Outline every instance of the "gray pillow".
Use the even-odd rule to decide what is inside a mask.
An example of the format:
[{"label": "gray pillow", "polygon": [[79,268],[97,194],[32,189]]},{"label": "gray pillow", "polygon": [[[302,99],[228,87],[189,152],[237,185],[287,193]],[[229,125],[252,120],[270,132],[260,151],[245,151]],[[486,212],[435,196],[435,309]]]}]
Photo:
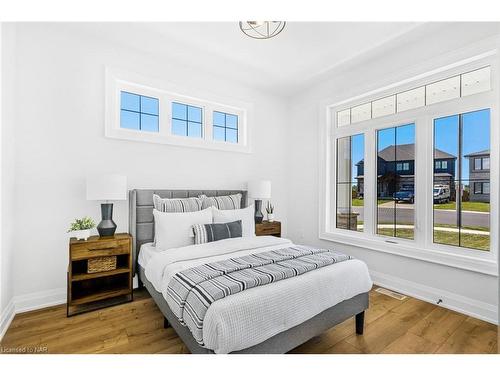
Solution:
[{"label": "gray pillow", "polygon": [[232,222],[227,223],[205,224],[197,224],[193,225],[193,230],[195,238],[195,244],[201,244],[209,242],[217,241],[225,239],[230,238],[242,237],[242,224],[240,220]]},{"label": "gray pillow", "polygon": [[201,209],[204,209],[212,206],[217,208],[220,210],[225,210],[240,209],[241,205],[242,193],[237,194],[224,196],[215,196],[209,197],[205,195],[200,195],[199,198],[202,204]]},{"label": "gray pillow", "polygon": [[153,201],[155,209],[161,212],[189,212],[200,211],[202,206],[202,200],[196,197],[186,198],[161,198],[158,194],[153,194]]}]

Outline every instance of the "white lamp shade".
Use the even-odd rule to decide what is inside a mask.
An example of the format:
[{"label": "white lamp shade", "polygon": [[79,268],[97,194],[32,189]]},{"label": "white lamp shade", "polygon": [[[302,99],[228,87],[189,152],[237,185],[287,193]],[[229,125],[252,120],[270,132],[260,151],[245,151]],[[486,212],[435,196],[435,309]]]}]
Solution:
[{"label": "white lamp shade", "polygon": [[252,181],[248,182],[248,193],[249,197],[255,198],[258,199],[267,199],[271,198],[271,181],[263,180],[259,181]]},{"label": "white lamp shade", "polygon": [[118,175],[93,175],[87,177],[86,192],[87,200],[97,200],[101,201],[112,200],[127,200],[127,181],[126,176]]}]

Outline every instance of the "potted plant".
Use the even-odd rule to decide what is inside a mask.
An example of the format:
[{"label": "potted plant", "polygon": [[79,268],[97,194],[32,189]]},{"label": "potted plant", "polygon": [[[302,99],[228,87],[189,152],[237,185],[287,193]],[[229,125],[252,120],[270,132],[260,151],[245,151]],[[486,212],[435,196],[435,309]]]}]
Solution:
[{"label": "potted plant", "polygon": [[71,237],[75,237],[77,240],[82,239],[87,240],[90,235],[90,230],[96,227],[95,223],[92,218],[88,217],[84,217],[80,219],[75,219],[75,221],[71,223],[68,233],[71,233]]},{"label": "potted plant", "polygon": [[268,220],[268,222],[273,222],[274,220],[274,206],[268,200],[267,204],[266,209]]}]

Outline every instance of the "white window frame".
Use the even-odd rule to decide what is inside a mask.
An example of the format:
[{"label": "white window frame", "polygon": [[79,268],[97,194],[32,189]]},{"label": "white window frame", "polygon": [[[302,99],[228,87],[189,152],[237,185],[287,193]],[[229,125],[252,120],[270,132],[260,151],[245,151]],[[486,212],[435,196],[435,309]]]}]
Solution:
[{"label": "white window frame", "polygon": [[[251,153],[249,121],[253,113],[253,104],[229,98],[224,98],[203,92],[191,88],[189,96],[172,84],[164,81],[145,77],[135,73],[107,67],[105,71],[106,80],[105,99],[105,136],[109,138],[125,140],[147,142],[234,152]],[[120,91],[125,91],[140,95],[148,96],[159,99],[159,132],[151,132],[120,128]],[[196,138],[172,134],[172,101],[202,108],[202,138]],[[213,140],[213,111],[218,111],[238,115],[238,143],[233,143]]]},{"label": "white window frame", "polygon": [[[405,81],[393,84],[358,97],[331,104],[326,101],[321,104],[320,113],[320,161],[319,238],[322,239],[431,262],[491,275],[498,275],[499,185],[499,142],[500,144],[498,107],[499,101],[498,88],[499,78],[498,57],[495,50],[435,70]],[[490,108],[490,143],[491,147],[490,162],[490,191],[495,193],[490,193],[490,251],[486,252],[478,250],[433,243],[433,180],[434,164],[433,151],[434,119],[483,109]],[[411,123],[415,124],[415,173],[415,236],[413,240],[401,238],[388,237],[376,234],[376,192],[377,180],[375,175],[376,165],[376,130],[403,125]],[[348,106],[353,107],[368,101],[392,95],[392,93],[410,89],[430,81],[444,79],[458,73],[485,66],[490,64],[492,86],[490,91],[467,96],[349,125],[336,127],[337,112]],[[364,167],[364,232],[353,232],[335,227],[335,207],[336,187],[335,174],[336,139],[356,134],[365,134]]]}]

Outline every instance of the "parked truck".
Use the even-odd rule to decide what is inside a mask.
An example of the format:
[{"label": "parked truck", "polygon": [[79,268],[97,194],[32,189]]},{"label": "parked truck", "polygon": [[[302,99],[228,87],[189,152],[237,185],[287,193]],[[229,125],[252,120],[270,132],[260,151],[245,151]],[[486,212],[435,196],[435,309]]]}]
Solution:
[{"label": "parked truck", "polygon": [[448,203],[450,200],[450,189],[449,185],[434,185],[433,192],[433,199],[434,203]]}]

